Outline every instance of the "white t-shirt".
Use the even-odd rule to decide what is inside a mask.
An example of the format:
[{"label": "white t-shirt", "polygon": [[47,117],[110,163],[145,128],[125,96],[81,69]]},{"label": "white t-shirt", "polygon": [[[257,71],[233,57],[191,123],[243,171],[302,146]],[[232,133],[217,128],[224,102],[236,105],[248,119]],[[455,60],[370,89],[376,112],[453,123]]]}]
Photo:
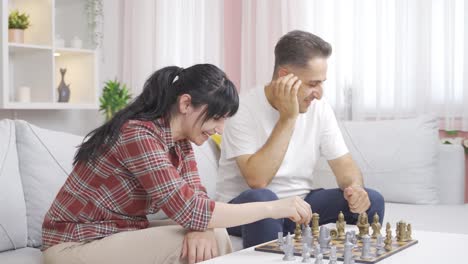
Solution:
[{"label": "white t-shirt", "polygon": [[[325,100],[320,100],[313,100],[307,112],[299,115],[293,134],[283,161],[278,171],[267,188],[274,192],[281,198],[298,195],[303,197],[312,189],[313,171],[318,158],[322,155],[328,160],[335,159],[349,153],[340,131],[332,108]],[[237,165],[235,158],[242,155],[255,153],[263,146],[269,137],[279,117],[279,112],[270,105],[265,96],[263,87],[259,87],[240,97],[239,110],[235,116],[227,120],[222,138],[221,155],[219,165],[217,185],[217,200],[227,202],[238,196],[242,192],[249,189]]]}]

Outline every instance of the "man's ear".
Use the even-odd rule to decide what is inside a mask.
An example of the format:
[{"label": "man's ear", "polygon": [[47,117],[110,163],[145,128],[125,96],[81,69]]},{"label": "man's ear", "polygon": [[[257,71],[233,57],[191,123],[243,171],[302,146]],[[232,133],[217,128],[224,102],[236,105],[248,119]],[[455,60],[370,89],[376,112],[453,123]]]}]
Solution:
[{"label": "man's ear", "polygon": [[191,100],[191,96],[188,94],[181,94],[183,95],[179,96],[178,104],[179,112],[182,114],[187,114],[190,112]]},{"label": "man's ear", "polygon": [[278,78],[281,77],[288,75],[290,73],[288,69],[281,67],[280,67],[278,71]]}]

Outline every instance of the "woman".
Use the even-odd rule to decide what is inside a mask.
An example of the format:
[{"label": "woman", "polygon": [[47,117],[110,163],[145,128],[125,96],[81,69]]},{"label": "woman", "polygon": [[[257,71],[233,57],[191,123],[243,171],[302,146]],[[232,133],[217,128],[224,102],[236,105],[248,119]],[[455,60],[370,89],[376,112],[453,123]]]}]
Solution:
[{"label": "woman", "polygon": [[[225,119],[235,114],[239,105],[237,92],[233,84],[218,67],[207,64],[201,64],[185,69],[177,67],[167,67],[157,71],[146,81],[142,93],[129,105],[118,113],[108,122],[90,133],[78,150],[74,160],[74,168],[45,217],[43,225],[43,246],[45,263],[170,263],[202,261],[231,251],[229,238],[224,228],[245,224],[267,218],[289,218],[300,223],[308,223],[311,217],[310,206],[298,197],[278,201],[243,204],[228,204],[217,202],[209,198],[200,182],[190,141],[201,146],[213,133],[222,133]],[[163,211],[175,224],[150,223],[145,215]]]}]

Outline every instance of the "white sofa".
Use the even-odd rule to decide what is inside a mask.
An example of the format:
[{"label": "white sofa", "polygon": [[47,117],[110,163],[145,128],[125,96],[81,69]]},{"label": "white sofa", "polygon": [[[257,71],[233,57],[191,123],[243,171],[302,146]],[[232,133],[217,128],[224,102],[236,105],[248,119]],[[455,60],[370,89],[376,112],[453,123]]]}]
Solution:
[{"label": "white sofa", "polygon": [[[41,263],[41,251],[37,248],[41,243],[40,230],[43,217],[71,169],[71,162],[77,145],[81,142],[82,137],[60,132],[39,128],[24,121],[0,119],[0,263]],[[437,154],[436,161],[438,172],[435,176],[438,183],[436,190],[437,195],[437,204],[423,205],[392,203],[387,203],[385,220],[393,223],[400,219],[404,219],[412,223],[414,229],[419,229],[446,232],[463,233],[468,234],[468,206],[463,204],[464,168],[464,154],[461,146],[443,145],[437,144]],[[216,190],[216,178],[219,153],[213,142],[209,141],[202,146],[194,148],[202,180],[207,189],[209,195],[213,197]],[[333,185],[325,165],[321,167],[320,162],[318,169],[317,181],[324,186],[328,184]],[[241,246],[240,239],[232,237],[234,248],[238,250]],[[359,149],[361,142],[352,142]],[[349,147],[352,153],[357,150],[353,147]],[[375,128],[381,124],[369,125]],[[425,147],[422,154],[428,154]],[[374,133],[371,128],[367,133]],[[366,141],[365,136],[362,140]]]}]

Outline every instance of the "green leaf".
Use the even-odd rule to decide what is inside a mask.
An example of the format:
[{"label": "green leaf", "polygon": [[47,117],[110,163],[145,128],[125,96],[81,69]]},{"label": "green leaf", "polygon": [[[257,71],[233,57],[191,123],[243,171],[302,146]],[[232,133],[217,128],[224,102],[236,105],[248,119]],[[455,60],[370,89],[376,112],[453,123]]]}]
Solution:
[{"label": "green leaf", "polygon": [[457,130],[453,130],[447,131],[446,129],[446,134],[450,136],[457,136],[458,135],[458,131]]},{"label": "green leaf", "polygon": [[103,112],[103,113],[108,121],[113,117],[115,113],[124,108],[128,103],[131,98],[131,96],[125,84],[122,84],[116,80],[110,80],[106,82],[103,88],[103,93],[99,99],[100,103],[99,111]]}]

